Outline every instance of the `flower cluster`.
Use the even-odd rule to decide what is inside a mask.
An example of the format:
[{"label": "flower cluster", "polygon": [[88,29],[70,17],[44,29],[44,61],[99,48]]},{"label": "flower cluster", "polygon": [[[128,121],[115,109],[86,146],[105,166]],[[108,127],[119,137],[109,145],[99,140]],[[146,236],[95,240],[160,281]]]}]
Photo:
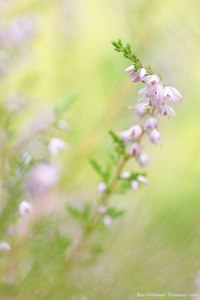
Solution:
[{"label": "flower cluster", "polygon": [[[138,116],[140,120],[139,123],[132,126],[128,129],[120,133],[119,136],[125,145],[129,145],[128,153],[131,157],[135,157],[141,167],[145,167],[149,164],[151,160],[149,156],[142,150],[141,140],[144,134],[148,134],[150,141],[154,144],[161,144],[162,140],[161,135],[158,129],[158,116],[169,116],[167,117],[175,116],[175,113],[173,109],[169,104],[172,103],[176,103],[180,101],[182,97],[179,91],[173,87],[169,86],[164,86],[159,76],[154,74],[149,74],[146,68],[142,67],[135,70],[135,65],[132,65],[123,70],[129,74],[130,78],[133,83],[138,82],[145,84],[144,88],[140,89],[138,93],[141,97],[136,105],[132,108]],[[134,181],[130,184],[134,190],[138,190],[138,181]]]}]

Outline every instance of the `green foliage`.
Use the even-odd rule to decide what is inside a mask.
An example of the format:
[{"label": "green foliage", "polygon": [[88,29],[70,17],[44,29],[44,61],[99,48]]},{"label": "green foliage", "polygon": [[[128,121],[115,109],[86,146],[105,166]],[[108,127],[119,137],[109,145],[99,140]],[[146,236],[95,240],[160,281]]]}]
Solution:
[{"label": "green foliage", "polygon": [[76,98],[76,92],[72,90],[73,91],[68,92],[68,94],[61,99],[58,103],[55,108],[55,112],[58,118],[61,114],[64,114],[74,102]]},{"label": "green foliage", "polygon": [[109,207],[107,211],[107,215],[109,215],[112,219],[116,219],[123,216],[124,215],[126,211],[124,210],[120,210],[114,207]]},{"label": "green foliage", "polygon": [[115,151],[116,153],[118,158],[125,153],[125,146],[123,142],[119,137],[119,136],[115,134],[112,130],[109,130],[109,134],[111,137],[115,145]]},{"label": "green foliage", "polygon": [[136,180],[137,180],[138,176],[146,176],[146,173],[142,172],[133,172],[131,173],[129,178],[121,178],[118,183],[117,190],[118,193],[123,194],[129,190],[131,186],[131,181]]},{"label": "green foliage", "polygon": [[150,65],[146,66],[143,66],[140,60],[136,54],[132,52],[130,44],[123,45],[121,39],[118,39],[115,41],[110,42],[112,43],[115,49],[115,51],[123,53],[124,57],[132,61],[134,66],[134,70],[137,71],[138,69],[145,68],[147,72],[147,75],[153,74],[153,73],[152,69]]},{"label": "green foliage", "polygon": [[87,202],[82,210],[78,209],[77,208],[73,206],[68,204],[66,208],[67,208],[67,210],[71,217],[80,221],[86,222],[90,219],[91,213],[91,205],[88,203]]}]

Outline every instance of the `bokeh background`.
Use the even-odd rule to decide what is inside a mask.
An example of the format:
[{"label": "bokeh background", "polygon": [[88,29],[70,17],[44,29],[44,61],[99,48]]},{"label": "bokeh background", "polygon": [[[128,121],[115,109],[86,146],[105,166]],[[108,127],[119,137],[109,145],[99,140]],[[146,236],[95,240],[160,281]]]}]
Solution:
[{"label": "bokeh background", "polygon": [[[9,74],[1,76],[1,102],[10,92],[22,92],[28,104],[22,114],[14,116],[13,122],[20,133],[30,119],[36,112],[53,106],[70,91],[76,92],[76,99],[65,117],[71,128],[66,137],[70,147],[60,158],[64,171],[64,175],[59,187],[63,198],[57,202],[56,214],[66,202],[82,203],[86,201],[95,201],[95,194],[98,178],[89,164],[90,157],[94,157],[103,162],[111,146],[107,132],[110,128],[117,132],[135,123],[135,117],[126,107],[134,104],[137,98],[138,86],[132,84],[123,69],[130,64],[124,57],[114,51],[110,41],[120,37],[125,42],[129,42],[134,50],[145,64],[151,64],[154,71],[162,75],[164,83],[174,86],[180,90],[184,100],[174,108],[177,114],[173,119],[162,119],[159,126],[164,140],[163,146],[147,146],[152,158],[152,164],[148,169],[149,185],[137,192],[130,191],[126,195],[113,197],[112,204],[122,209],[126,209],[126,215],[112,224],[110,229],[96,234],[94,238],[103,244],[103,252],[88,266],[83,266],[74,271],[72,278],[58,274],[54,277],[43,254],[39,268],[25,276],[18,276],[14,282],[8,278],[1,280],[0,299],[46,299],[42,284],[51,277],[61,285],[52,292],[48,299],[85,300],[101,299],[126,300],[138,299],[136,293],[158,292],[186,293],[198,291],[198,274],[200,267],[200,227],[199,222],[200,200],[200,161],[199,116],[200,112],[199,95],[200,61],[200,2],[196,0],[164,0],[123,0],[96,1],[84,0],[26,0],[14,1],[1,1],[1,15],[3,20],[8,20],[24,14],[34,16],[34,34],[28,44],[26,52],[14,66]],[[188,295],[184,299],[193,299]],[[47,247],[44,251],[52,251]],[[52,226],[57,226],[55,221]]]}]

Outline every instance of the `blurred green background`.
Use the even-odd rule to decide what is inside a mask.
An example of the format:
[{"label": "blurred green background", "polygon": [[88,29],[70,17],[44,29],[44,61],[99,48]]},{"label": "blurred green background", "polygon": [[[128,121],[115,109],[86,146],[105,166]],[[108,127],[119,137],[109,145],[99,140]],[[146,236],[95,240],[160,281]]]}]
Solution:
[{"label": "blurred green background", "polygon": [[[192,292],[198,290],[195,279],[200,268],[200,224],[199,219],[200,203],[199,116],[200,112],[199,95],[200,61],[200,2],[196,0],[167,0],[163,1],[153,0],[103,0],[99,1],[83,0],[21,0],[12,2],[4,17],[9,18],[26,13],[33,13],[37,20],[35,37],[30,42],[29,52],[25,59],[20,61],[9,76],[1,80],[1,91],[2,97],[12,90],[21,91],[30,98],[30,108],[19,121],[19,128],[25,125],[31,113],[47,105],[55,106],[56,102],[71,90],[76,91],[77,99],[66,116],[71,129],[67,136],[70,148],[62,157],[65,175],[61,187],[65,201],[95,201],[95,192],[98,179],[88,162],[92,156],[103,162],[111,145],[107,132],[111,128],[118,131],[132,125],[136,119],[127,107],[134,104],[138,98],[137,94],[138,86],[132,84],[123,69],[131,64],[124,58],[115,52],[110,42],[119,37],[125,42],[129,42],[144,64],[151,64],[154,70],[162,75],[164,83],[174,86],[180,90],[183,96],[183,101],[175,107],[177,115],[174,119],[162,119],[159,126],[164,140],[164,145],[155,147],[146,143],[153,160],[148,170],[149,186],[137,192],[130,192],[124,196],[113,197],[112,202],[119,207],[127,210],[126,216],[116,221],[108,231],[95,235],[96,239],[100,238],[104,246],[104,251],[91,266],[76,270],[73,275],[72,286],[66,288],[67,277],[56,278],[62,287],[52,295],[52,299],[83,300],[89,299],[128,300],[137,299],[136,292]],[[42,283],[37,281],[38,274],[33,275],[21,286],[21,293],[17,299],[40,299],[36,292]],[[1,299],[14,299],[12,294]]]}]

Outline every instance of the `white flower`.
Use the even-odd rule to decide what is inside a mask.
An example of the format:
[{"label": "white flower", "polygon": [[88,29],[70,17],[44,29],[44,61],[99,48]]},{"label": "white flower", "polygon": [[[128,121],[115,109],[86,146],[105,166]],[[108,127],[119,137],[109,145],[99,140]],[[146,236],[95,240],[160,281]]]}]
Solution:
[{"label": "white flower", "polygon": [[110,216],[106,216],[103,218],[103,222],[106,227],[110,227],[112,223],[112,220]]},{"label": "white flower", "polygon": [[176,89],[175,88],[170,86],[166,86],[164,89],[164,99],[172,102],[180,102],[182,98],[182,96],[180,92]]},{"label": "white flower", "polygon": [[129,143],[132,139],[132,138],[131,134],[129,130],[126,130],[122,131],[119,135],[119,137],[123,142],[125,144]]},{"label": "white flower", "polygon": [[149,156],[145,153],[142,153],[139,157],[138,159],[139,163],[142,167],[146,167],[148,164],[149,166],[150,160]]},{"label": "white flower", "polygon": [[121,173],[120,176],[121,179],[128,179],[130,176],[131,175],[130,172],[125,171]]},{"label": "white flower", "polygon": [[97,190],[99,193],[103,193],[106,189],[107,188],[107,184],[104,182],[100,182],[98,185]]},{"label": "white flower", "polygon": [[60,150],[63,150],[67,148],[67,145],[62,139],[58,138],[52,138],[49,143],[48,147],[49,151],[52,155],[54,155],[58,154]]},{"label": "white flower", "polygon": [[0,250],[5,251],[10,251],[11,250],[11,246],[6,242],[4,241],[0,241]]},{"label": "white flower", "polygon": [[149,183],[146,177],[145,177],[141,175],[140,174],[137,178],[138,181],[143,184],[147,185]]},{"label": "white flower", "polygon": [[32,206],[26,201],[22,201],[19,205],[19,213],[22,217],[23,216],[31,212],[32,210]]},{"label": "white flower", "polygon": [[132,189],[136,191],[137,189],[138,191],[138,185],[139,187],[138,182],[139,181],[134,180],[132,182],[131,180],[131,185]]},{"label": "white flower", "polygon": [[146,69],[145,68],[141,68],[140,71],[140,80],[144,79],[143,78],[146,74]]},{"label": "white flower", "polygon": [[154,129],[150,134],[150,140],[153,142],[151,143],[157,144],[162,142],[160,132],[156,129]]},{"label": "white flower", "polygon": [[124,68],[124,72],[130,72],[134,70],[134,65],[132,65],[130,66],[125,69]]}]

